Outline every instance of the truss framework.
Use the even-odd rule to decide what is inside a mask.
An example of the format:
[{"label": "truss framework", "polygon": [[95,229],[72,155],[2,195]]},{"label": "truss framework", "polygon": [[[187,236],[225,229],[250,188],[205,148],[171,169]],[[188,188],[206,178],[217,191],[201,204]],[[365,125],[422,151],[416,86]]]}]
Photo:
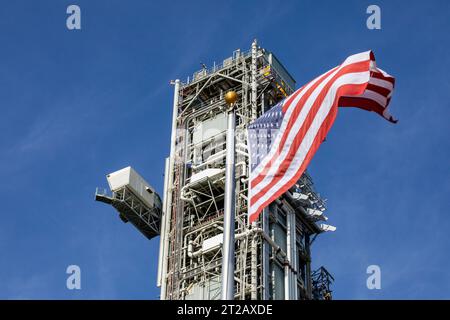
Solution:
[{"label": "truss framework", "polygon": [[[167,236],[168,246],[161,254],[167,266],[162,272],[161,299],[186,299],[199,298],[199,291],[214,287],[221,274],[221,247],[220,236],[223,232],[224,171],[225,163],[225,131],[220,131],[198,141],[196,130],[207,121],[213,121],[224,113],[226,107],[223,97],[228,90],[235,90],[239,97],[236,107],[236,178],[235,271],[235,299],[312,299],[310,237],[321,232],[303,208],[313,203],[293,203],[287,194],[267,209],[257,223],[251,226],[247,222],[248,156],[246,131],[247,125],[275,104],[294,91],[293,81],[284,69],[277,68],[271,55],[254,42],[249,52],[235,51],[232,57],[210,69],[202,69],[180,86],[178,94],[175,147],[172,156],[174,163],[174,171],[165,173],[170,176],[165,196],[168,224],[162,231],[162,239]],[[324,202],[314,190],[309,176],[305,175],[299,182],[317,207],[324,211]],[[215,292],[206,296],[219,298]],[[201,174],[201,179],[196,178]]]},{"label": "truss framework", "polygon": [[107,194],[106,190],[102,190],[97,188],[95,196],[97,201],[100,201],[112,205],[119,213],[120,218],[125,222],[130,222],[145,236],[150,240],[151,239],[160,234],[160,223],[161,213],[159,209],[147,207],[131,190],[126,187],[120,189],[113,192],[111,197]]}]

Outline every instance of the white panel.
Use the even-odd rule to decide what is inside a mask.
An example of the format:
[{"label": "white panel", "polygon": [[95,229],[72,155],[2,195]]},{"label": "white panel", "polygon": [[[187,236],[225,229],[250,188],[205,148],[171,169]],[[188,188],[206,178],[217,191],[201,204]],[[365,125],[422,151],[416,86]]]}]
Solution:
[{"label": "white panel", "polygon": [[218,175],[222,174],[224,170],[222,169],[213,168],[209,168],[193,175],[192,176],[190,180],[190,184],[194,184],[194,183],[203,179],[207,177],[212,179],[213,178]]},{"label": "white panel", "polygon": [[223,132],[226,131],[227,126],[226,117],[225,113],[221,113],[212,118],[204,121],[200,123],[195,127],[192,140],[193,144],[197,144]]},{"label": "white panel", "polygon": [[223,241],[223,233],[217,235],[203,241],[202,248],[203,251],[207,251],[222,245]]},{"label": "white panel", "polygon": [[127,167],[125,168],[114,172],[107,175],[107,180],[111,190],[114,191],[118,190],[126,186],[137,196],[149,207],[155,206],[160,207],[161,203],[153,188],[131,167]]},{"label": "white panel", "polygon": [[114,172],[107,175],[107,180],[111,190],[114,191],[119,189],[128,184],[129,184],[130,174],[131,167],[127,167],[120,170]]},{"label": "white panel", "polygon": [[308,195],[302,193],[296,192],[293,193],[293,198],[297,200],[307,200],[309,198]]},{"label": "white panel", "polygon": [[322,231],[326,232],[328,231],[332,232],[336,230],[336,227],[331,225],[324,224],[320,224],[319,227]]},{"label": "white panel", "polygon": [[309,208],[307,208],[307,214],[312,217],[319,217],[323,216],[323,212],[320,210],[313,209]]}]

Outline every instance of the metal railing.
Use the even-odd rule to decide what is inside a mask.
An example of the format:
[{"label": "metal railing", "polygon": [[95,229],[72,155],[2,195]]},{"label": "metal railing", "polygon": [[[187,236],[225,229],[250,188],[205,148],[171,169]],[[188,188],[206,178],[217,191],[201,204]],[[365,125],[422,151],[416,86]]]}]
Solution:
[{"label": "metal railing", "polygon": [[[245,59],[251,56],[251,50],[243,51],[237,50],[233,52],[233,56],[228,58],[224,59],[221,63],[217,64],[214,62],[213,66],[209,68],[203,68],[195,72],[194,73],[192,79],[188,77],[186,82],[182,82],[182,85],[186,85],[201,79],[208,75],[229,67],[235,63],[240,59]],[[226,66],[225,63],[223,63],[226,62]]]}]

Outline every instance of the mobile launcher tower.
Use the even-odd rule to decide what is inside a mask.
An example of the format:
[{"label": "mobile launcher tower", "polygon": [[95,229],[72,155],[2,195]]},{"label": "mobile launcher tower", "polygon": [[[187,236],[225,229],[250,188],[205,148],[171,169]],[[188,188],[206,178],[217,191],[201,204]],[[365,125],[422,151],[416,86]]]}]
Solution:
[{"label": "mobile launcher tower", "polygon": [[110,203],[119,211],[124,221],[130,221],[150,239],[160,232],[160,245],[157,284],[161,289],[161,299],[221,299],[222,248],[224,213],[226,138],[227,125],[225,93],[233,89],[239,96],[235,106],[236,118],[235,207],[235,299],[331,299],[330,283],[335,280],[325,268],[321,267],[315,271],[311,271],[311,246],[317,235],[325,231],[333,231],[334,227],[319,222],[328,219],[324,216],[325,202],[315,190],[310,176],[306,172],[295,186],[264,210],[255,225],[249,225],[247,220],[249,163],[246,139],[246,130],[248,125],[272,106],[295,90],[295,80],[272,53],[258,46],[255,39],[250,50],[245,52],[237,50],[221,64],[195,72],[192,78],[184,82],[175,79],[170,156],[166,159],[165,168],[164,193],[161,210],[140,209],[138,198],[126,201],[126,194],[146,193],[144,189],[155,195],[153,189],[148,186],[133,193],[132,188],[111,188],[114,194],[111,198],[97,192],[97,200]]}]

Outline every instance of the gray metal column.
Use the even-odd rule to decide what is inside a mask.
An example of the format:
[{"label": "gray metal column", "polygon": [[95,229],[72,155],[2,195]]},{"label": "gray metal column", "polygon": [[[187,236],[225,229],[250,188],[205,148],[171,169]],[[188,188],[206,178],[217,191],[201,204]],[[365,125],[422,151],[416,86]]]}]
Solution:
[{"label": "gray metal column", "polygon": [[[290,264],[292,260],[291,249],[291,214],[292,214],[289,209],[286,213],[286,255],[287,253],[286,259],[287,259]],[[285,297],[284,295],[285,300],[290,300],[291,298],[291,271],[289,265],[286,263],[284,267],[285,269],[285,281],[284,285],[285,293]]]},{"label": "gray metal column", "polygon": [[164,188],[162,208],[161,230],[160,237],[160,242],[158,262],[158,266],[157,287],[161,287],[162,282],[163,268],[163,261],[165,258],[165,240],[166,234],[165,225],[166,227],[165,221],[168,217],[167,210],[167,193],[169,173],[168,171],[169,167],[169,158],[166,158],[165,162],[164,181]]},{"label": "gray metal column", "polygon": [[172,209],[173,176],[174,171],[175,153],[177,122],[178,113],[179,97],[180,81],[178,78],[174,83],[174,95],[173,104],[172,125],[171,140],[170,153],[168,173],[169,176],[167,182],[167,194],[164,195],[164,200],[166,204],[165,223],[161,234],[164,238],[164,251],[162,259],[161,284],[161,290],[160,299],[165,301],[166,297],[166,287],[167,283],[166,279],[167,275],[167,263],[168,257],[169,239],[168,235],[170,226],[170,220]]},{"label": "gray metal column", "polygon": [[307,293],[308,299],[312,299],[312,280],[311,275],[312,277],[311,270],[311,256],[310,247],[311,243],[310,240],[310,236],[309,234],[305,234],[305,248],[307,257],[306,266],[306,281]]},{"label": "gray metal column", "polygon": [[222,289],[221,296],[222,300],[234,300],[234,274],[235,232],[235,126],[236,122],[235,117],[234,102],[230,103],[229,104],[227,119],[227,135],[226,146],[227,150],[226,157],[226,182],[224,208],[224,232],[222,256]]},{"label": "gray metal column", "polygon": [[[271,248],[263,238],[262,245],[262,249],[261,253],[262,257],[262,276],[263,274],[262,281],[263,292],[262,299],[265,300],[269,300],[270,296],[270,292],[269,287],[271,284],[270,277],[271,279],[270,268],[270,256],[269,258]],[[263,219],[263,232],[268,235],[270,234],[269,229],[269,207],[264,208],[262,213]]]},{"label": "gray metal column", "polygon": [[292,296],[292,300],[298,300],[297,280],[298,278],[298,266],[297,268],[298,262],[298,255],[297,244],[296,217],[296,213],[294,212],[291,216],[291,252],[292,257],[291,266],[293,268],[292,273],[292,291],[293,289]]}]

